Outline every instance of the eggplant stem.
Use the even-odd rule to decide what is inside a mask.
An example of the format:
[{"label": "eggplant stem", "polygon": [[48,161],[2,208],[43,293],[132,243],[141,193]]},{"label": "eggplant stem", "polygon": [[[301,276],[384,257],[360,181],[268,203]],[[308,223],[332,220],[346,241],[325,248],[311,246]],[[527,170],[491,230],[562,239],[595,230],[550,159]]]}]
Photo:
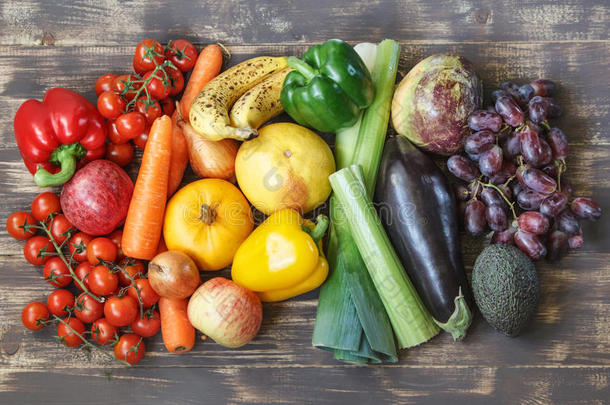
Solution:
[{"label": "eggplant stem", "polygon": [[455,310],[446,323],[442,323],[434,319],[434,322],[442,329],[450,333],[455,341],[460,341],[465,338],[467,329],[468,329],[472,321],[472,313],[468,306],[460,287],[459,286],[458,295],[454,298]]}]

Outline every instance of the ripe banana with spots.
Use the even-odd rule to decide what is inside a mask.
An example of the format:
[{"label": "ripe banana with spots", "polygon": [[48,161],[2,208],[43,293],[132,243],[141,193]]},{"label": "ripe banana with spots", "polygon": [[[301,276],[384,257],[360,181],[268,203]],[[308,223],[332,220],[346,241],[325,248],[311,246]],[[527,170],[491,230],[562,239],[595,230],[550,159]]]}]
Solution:
[{"label": "ripe banana with spots", "polygon": [[197,133],[209,140],[219,140],[229,138],[240,140],[248,140],[258,135],[257,129],[247,126],[232,126],[229,115],[229,111],[236,101],[246,92],[267,78],[282,70],[287,69],[287,62],[285,57],[260,56],[247,60],[225,71],[209,82],[196,97],[189,112],[189,120],[191,125]]},{"label": "ripe banana with spots", "polygon": [[284,110],[280,100],[280,96],[284,80],[286,76],[292,69],[285,69],[267,78],[249,90],[236,101],[231,110],[230,115],[231,124],[235,127],[248,127],[257,129],[266,122],[283,112]]}]

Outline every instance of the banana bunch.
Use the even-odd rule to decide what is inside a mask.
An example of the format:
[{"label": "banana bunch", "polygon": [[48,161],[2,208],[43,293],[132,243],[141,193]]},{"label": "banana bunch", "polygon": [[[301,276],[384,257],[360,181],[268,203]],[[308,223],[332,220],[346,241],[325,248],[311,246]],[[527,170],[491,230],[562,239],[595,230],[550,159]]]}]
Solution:
[{"label": "banana bunch", "polygon": [[229,138],[240,140],[252,139],[258,135],[257,128],[265,122],[284,111],[280,101],[280,95],[284,79],[289,70],[285,57],[273,57],[263,56],[247,60],[225,71],[209,82],[196,97],[190,109],[189,120],[195,131],[203,137],[210,140],[219,140]]}]

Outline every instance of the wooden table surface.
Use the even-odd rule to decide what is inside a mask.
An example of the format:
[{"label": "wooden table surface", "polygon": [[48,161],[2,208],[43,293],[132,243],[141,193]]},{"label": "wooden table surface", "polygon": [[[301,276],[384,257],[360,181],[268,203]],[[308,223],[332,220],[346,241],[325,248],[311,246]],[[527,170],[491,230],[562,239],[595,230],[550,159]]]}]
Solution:
[{"label": "wooden table surface", "polygon": [[[0,241],[0,403],[147,403],[444,403],[606,403],[610,401],[610,130],[610,72],[609,10],[607,0],[470,1],[334,1],[332,6],[325,1],[142,1],[4,1],[0,2],[0,187]],[[12,240],[5,231],[4,221],[12,211],[27,209],[33,197],[40,192],[22,163],[13,138],[12,119],[19,105],[27,98],[41,98],[46,89],[61,85],[84,93],[94,101],[93,82],[104,72],[128,72],[136,42],[149,37],[163,41],[184,37],[200,45],[218,41],[228,46],[233,55],[231,64],[257,54],[299,55],[312,44],[336,37],[352,42],[396,39],[402,44],[401,74],[405,74],[418,60],[435,52],[456,52],[472,60],[483,78],[487,94],[506,78],[522,82],[543,76],[559,83],[558,99],[565,112],[558,124],[570,137],[569,176],[578,195],[594,197],[607,212],[600,222],[584,224],[585,246],[556,264],[537,263],[543,293],[539,311],[530,327],[519,338],[511,339],[495,333],[478,315],[465,342],[455,343],[444,333],[425,345],[403,352],[397,365],[358,367],[335,362],[329,354],[311,347],[311,338],[317,303],[317,292],[288,301],[264,306],[264,321],[259,336],[250,344],[238,350],[227,350],[210,341],[198,343],[193,351],[184,355],[167,354],[159,336],[147,342],[147,356],[136,366],[127,368],[81,350],[67,349],[53,340],[54,329],[33,333],[23,329],[19,316],[24,303],[45,299],[50,290],[39,269],[26,263],[22,255],[23,243]],[[465,265],[469,271],[484,241],[464,238]],[[131,163],[128,172],[135,174],[138,166]],[[190,170],[185,182],[195,179]]]}]

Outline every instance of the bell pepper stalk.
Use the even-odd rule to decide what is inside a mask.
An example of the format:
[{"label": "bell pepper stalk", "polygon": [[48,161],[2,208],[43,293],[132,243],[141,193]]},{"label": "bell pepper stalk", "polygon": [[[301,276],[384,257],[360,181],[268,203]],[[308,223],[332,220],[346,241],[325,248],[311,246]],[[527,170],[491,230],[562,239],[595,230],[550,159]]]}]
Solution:
[{"label": "bell pepper stalk", "polygon": [[370,72],[357,52],[346,42],[336,39],[332,39],[321,44],[313,46],[303,55],[302,60],[293,56],[287,58],[288,66],[295,70],[286,75],[281,94],[281,102],[286,112],[299,124],[322,132],[333,133],[342,128],[353,126],[360,116],[360,111],[370,105],[374,97],[374,88]]},{"label": "bell pepper stalk", "polygon": [[93,104],[80,94],[64,88],[52,88],[47,91],[42,101],[31,99],[24,102],[17,111],[14,120],[15,137],[23,160],[27,168],[34,176],[34,182],[40,187],[57,186],[65,183],[71,178],[77,169],[90,161],[103,157],[105,153],[105,143],[107,136],[107,127],[104,119]]}]

